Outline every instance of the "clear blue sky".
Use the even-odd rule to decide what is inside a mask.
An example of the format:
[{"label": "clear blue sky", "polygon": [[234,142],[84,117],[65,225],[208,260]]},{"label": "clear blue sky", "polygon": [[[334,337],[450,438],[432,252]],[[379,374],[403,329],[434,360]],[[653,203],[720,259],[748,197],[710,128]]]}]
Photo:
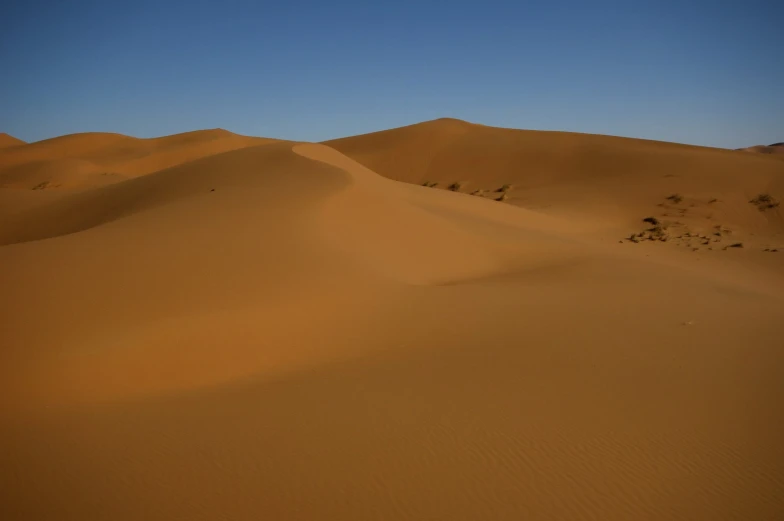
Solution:
[{"label": "clear blue sky", "polygon": [[601,1],[437,1],[195,0],[117,2],[113,0],[9,1],[0,8],[0,130],[29,141],[82,131],[113,131],[143,138],[216,126],[244,134],[314,141],[378,130],[441,117],[454,117],[496,126],[609,134],[732,148],[784,140],[784,1]]}]

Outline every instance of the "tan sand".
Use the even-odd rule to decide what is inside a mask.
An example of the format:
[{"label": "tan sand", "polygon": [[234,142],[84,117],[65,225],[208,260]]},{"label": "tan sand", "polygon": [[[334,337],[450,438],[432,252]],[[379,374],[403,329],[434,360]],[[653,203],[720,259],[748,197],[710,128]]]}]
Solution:
[{"label": "tan sand", "polygon": [[[0,285],[2,470],[3,516],[10,520],[255,520],[490,519],[499,520],[772,520],[784,510],[784,425],[779,408],[784,391],[784,222],[777,201],[784,196],[784,162],[766,155],[601,136],[496,129],[454,120],[441,120],[322,144],[299,144],[209,131],[145,140],[110,134],[81,134],[0,150]],[[666,240],[620,240],[649,226],[641,220],[650,216],[666,222]],[[94,181],[105,170],[117,175],[110,183]],[[458,193],[443,188],[460,181]],[[771,199],[749,203],[765,192]]]},{"label": "tan sand", "polygon": [[277,141],[270,139],[242,136],[220,129],[213,129],[157,138],[141,139],[111,133],[92,133],[74,134],[42,141],[4,151],[0,157],[0,187],[34,189],[63,188],[84,188],[104,185],[151,173],[197,159],[232,150]]},{"label": "tan sand", "polygon": [[0,133],[0,148],[8,148],[17,146],[25,144],[25,142],[6,133]]},{"label": "tan sand", "polygon": [[751,152],[774,155],[780,158],[784,158],[784,143],[778,143],[771,145],[759,145],[742,149],[740,150]]}]

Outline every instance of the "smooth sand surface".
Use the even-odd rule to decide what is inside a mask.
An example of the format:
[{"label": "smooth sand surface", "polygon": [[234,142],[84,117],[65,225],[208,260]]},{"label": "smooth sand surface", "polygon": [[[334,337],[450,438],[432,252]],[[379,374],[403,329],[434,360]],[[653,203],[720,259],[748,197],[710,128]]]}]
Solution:
[{"label": "smooth sand surface", "polygon": [[784,510],[784,222],[784,162],[770,155],[592,135],[499,129],[453,120],[436,121],[318,144],[251,138],[216,129],[147,140],[112,134],[78,134],[0,149],[0,452],[3,520],[711,520],[776,520]]},{"label": "smooth sand surface", "polygon": [[25,142],[6,133],[0,133],[0,148],[7,148],[21,145],[25,144]]}]

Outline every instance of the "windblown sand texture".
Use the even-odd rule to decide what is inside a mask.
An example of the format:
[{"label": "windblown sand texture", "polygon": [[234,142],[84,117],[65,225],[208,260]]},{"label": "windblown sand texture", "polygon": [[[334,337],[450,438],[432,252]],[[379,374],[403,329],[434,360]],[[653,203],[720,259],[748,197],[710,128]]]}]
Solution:
[{"label": "windblown sand texture", "polygon": [[447,119],[317,144],[251,138],[213,129],[148,140],[100,133],[70,135],[30,144],[0,135],[0,437],[2,520],[532,520],[777,520],[784,511],[784,221],[784,164],[778,156],[595,135],[501,129]]}]

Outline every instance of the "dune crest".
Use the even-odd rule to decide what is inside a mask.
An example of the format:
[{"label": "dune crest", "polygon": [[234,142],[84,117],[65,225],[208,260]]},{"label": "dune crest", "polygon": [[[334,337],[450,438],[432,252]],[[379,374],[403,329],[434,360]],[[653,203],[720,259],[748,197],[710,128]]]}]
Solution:
[{"label": "dune crest", "polygon": [[25,144],[25,142],[6,133],[0,133],[0,149],[5,148],[17,146]]},{"label": "dune crest", "polygon": [[[220,129],[211,129],[155,138],[141,139],[112,133],[90,133],[74,134],[27,144],[0,153],[0,187],[30,189],[75,188],[89,188],[148,174],[194,160],[228,151],[275,142],[271,139],[242,136]],[[85,175],[85,167],[73,168],[74,162],[91,165],[89,175]]]},{"label": "dune crest", "polygon": [[784,143],[775,143],[770,145],[759,145],[740,149],[740,150],[749,152],[753,152],[763,154],[771,155],[779,157],[784,153]]}]

